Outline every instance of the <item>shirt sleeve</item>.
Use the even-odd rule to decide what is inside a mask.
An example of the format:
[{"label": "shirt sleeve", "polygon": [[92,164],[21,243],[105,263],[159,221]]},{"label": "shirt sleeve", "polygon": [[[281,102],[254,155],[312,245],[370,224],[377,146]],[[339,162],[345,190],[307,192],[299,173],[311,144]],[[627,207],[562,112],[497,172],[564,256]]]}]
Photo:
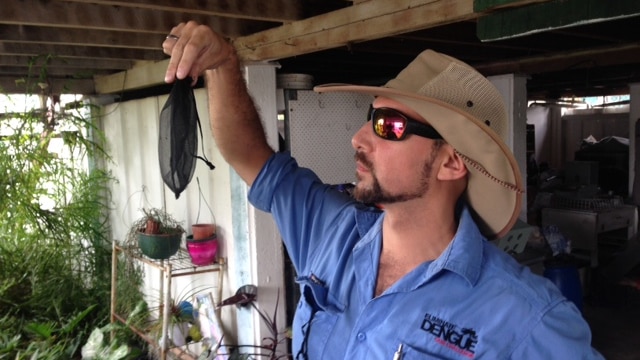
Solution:
[{"label": "shirt sleeve", "polygon": [[344,193],[336,190],[331,186],[323,183],[314,172],[307,168],[299,167],[294,158],[287,152],[275,153],[267,162],[254,182],[249,192],[249,200],[256,208],[271,213],[275,220],[292,261],[297,270],[304,269],[307,260],[314,256],[315,251],[323,251],[323,244],[333,239],[332,235],[349,228],[355,228],[353,212],[356,207],[356,203],[351,197]]},{"label": "shirt sleeve", "polygon": [[531,332],[515,350],[511,357],[513,359],[603,359],[605,358],[591,346],[591,333],[588,325],[576,307],[567,300],[563,300],[552,307],[545,313],[537,324],[533,327]]}]

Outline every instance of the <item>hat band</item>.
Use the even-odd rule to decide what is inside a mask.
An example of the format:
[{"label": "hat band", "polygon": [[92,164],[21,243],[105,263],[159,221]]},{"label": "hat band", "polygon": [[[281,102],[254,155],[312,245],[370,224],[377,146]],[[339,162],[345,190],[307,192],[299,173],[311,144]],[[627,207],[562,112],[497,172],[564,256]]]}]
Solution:
[{"label": "hat band", "polygon": [[513,191],[519,194],[523,194],[525,192],[520,189],[515,185],[500,179],[494,176],[480,164],[476,161],[461,153],[456,149],[454,149],[455,153],[468,163],[475,169],[482,174],[486,176],[491,180],[504,187],[509,190]]}]

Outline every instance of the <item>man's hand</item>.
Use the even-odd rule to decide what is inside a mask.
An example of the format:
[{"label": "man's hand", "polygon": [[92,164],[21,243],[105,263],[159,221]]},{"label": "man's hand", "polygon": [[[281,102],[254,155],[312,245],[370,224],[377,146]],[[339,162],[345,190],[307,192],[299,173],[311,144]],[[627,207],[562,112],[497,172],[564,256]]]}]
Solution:
[{"label": "man's hand", "polygon": [[171,56],[165,75],[165,82],[171,83],[178,79],[192,78],[194,86],[199,75],[204,75],[208,98],[209,118],[211,129],[219,151],[225,159],[248,185],[252,184],[263,166],[273,153],[266,139],[260,118],[246,85],[234,47],[220,35],[207,26],[191,21],[186,23],[182,23],[173,28],[163,43],[163,52]]},{"label": "man's hand", "polygon": [[176,78],[183,79],[189,76],[193,78],[194,84],[199,76],[207,69],[215,69],[230,59],[234,52],[233,46],[206,25],[202,25],[192,21],[175,26],[162,44],[164,53],[171,56],[170,61],[165,74],[165,82],[172,83]]}]

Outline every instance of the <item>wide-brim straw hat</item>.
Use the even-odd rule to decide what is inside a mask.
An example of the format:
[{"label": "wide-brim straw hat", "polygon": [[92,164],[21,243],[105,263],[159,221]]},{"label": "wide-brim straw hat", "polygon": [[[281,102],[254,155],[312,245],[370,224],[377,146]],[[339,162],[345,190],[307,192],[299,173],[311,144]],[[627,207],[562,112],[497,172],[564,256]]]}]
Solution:
[{"label": "wide-brim straw hat", "polygon": [[475,218],[482,233],[489,239],[500,238],[508,232],[517,220],[522,203],[523,183],[518,165],[512,153],[503,140],[507,137],[510,129],[507,113],[502,96],[491,82],[467,64],[449,56],[430,50],[425,50],[394,78],[381,87],[344,84],[329,84],[313,87],[316,92],[354,92],[386,97],[407,105],[425,118],[457,152],[465,162],[469,171],[467,188],[464,195],[468,203],[475,213]]}]

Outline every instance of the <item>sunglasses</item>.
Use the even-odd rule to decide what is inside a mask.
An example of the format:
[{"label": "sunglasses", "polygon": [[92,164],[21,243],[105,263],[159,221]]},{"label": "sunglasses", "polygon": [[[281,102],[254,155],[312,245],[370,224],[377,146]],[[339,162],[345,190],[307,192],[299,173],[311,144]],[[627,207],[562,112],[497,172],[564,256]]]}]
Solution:
[{"label": "sunglasses", "polygon": [[431,139],[443,139],[441,135],[431,126],[417,120],[413,119],[394,109],[388,108],[376,108],[370,107],[369,120],[371,119],[374,133],[378,136],[386,140],[397,141],[403,140],[408,134],[412,134]]}]

